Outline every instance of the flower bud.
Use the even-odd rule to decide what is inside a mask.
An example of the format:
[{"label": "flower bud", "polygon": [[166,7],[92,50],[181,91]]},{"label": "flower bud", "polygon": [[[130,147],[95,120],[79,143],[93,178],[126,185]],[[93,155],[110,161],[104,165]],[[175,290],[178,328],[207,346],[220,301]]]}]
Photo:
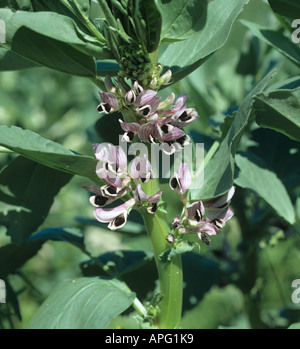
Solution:
[{"label": "flower bud", "polygon": [[171,79],[172,75],[172,73],[170,69],[166,71],[158,80],[158,84],[159,86],[163,85],[167,85]]},{"label": "flower bud", "polygon": [[134,91],[132,90],[131,90],[127,92],[125,96],[125,101],[126,105],[130,105],[134,103],[136,99],[136,95]]}]

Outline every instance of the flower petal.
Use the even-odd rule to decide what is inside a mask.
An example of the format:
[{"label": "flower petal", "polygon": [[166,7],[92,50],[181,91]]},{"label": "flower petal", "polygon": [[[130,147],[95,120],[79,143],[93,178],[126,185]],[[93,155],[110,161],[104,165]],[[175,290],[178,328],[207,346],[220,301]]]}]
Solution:
[{"label": "flower petal", "polygon": [[168,142],[173,141],[185,136],[186,135],[184,131],[177,127],[175,127],[168,133],[164,133],[162,137],[162,138],[164,142]]},{"label": "flower petal", "polygon": [[100,178],[107,184],[112,186],[121,188],[122,186],[122,181],[118,175],[114,172],[108,171],[104,168],[102,167],[96,169],[96,173],[98,176]]},{"label": "flower petal", "polygon": [[127,211],[132,208],[132,207],[135,203],[135,200],[136,199],[132,198],[128,200],[128,201],[121,205],[114,208],[98,208],[94,210],[94,214],[97,220],[103,223],[107,223],[110,222],[120,215],[126,213],[127,215]]},{"label": "flower petal", "polygon": [[177,228],[182,226],[181,220],[179,216],[177,216],[173,219],[172,223],[172,227],[174,228]]},{"label": "flower petal", "polygon": [[161,135],[161,131],[158,125],[157,124],[148,123],[141,125],[138,132],[139,139],[145,142],[149,142],[153,143],[155,139],[160,139]]},{"label": "flower petal", "polygon": [[143,160],[142,158],[138,156],[133,159],[130,164],[130,176],[135,179],[140,179],[144,183],[153,177],[153,173],[152,169],[151,164],[148,159],[146,154],[145,153]]},{"label": "flower petal", "polygon": [[95,155],[96,159],[100,160],[104,162],[108,161],[109,155],[109,149],[103,144],[95,143],[97,144],[93,144],[93,148]]},{"label": "flower petal", "polygon": [[119,103],[117,98],[114,94],[105,92],[99,92],[100,97],[101,96],[103,103],[107,103],[113,110],[117,110],[119,107]]},{"label": "flower petal", "polygon": [[123,121],[120,118],[119,120],[120,124],[123,130],[126,131],[138,132],[138,131],[140,127],[141,126],[137,123],[127,123]]},{"label": "flower petal", "polygon": [[131,90],[127,92],[125,96],[125,103],[128,105],[130,105],[134,103],[136,99],[136,95],[134,91],[132,90]]},{"label": "flower petal", "polygon": [[183,194],[190,188],[192,181],[191,175],[188,164],[186,163],[181,163],[179,167],[178,174],[181,184],[182,192]]},{"label": "flower petal", "polygon": [[155,194],[149,197],[149,203],[154,204],[159,202],[161,198],[162,192],[162,190],[159,191]]},{"label": "flower petal", "polygon": [[140,107],[151,104],[156,97],[157,92],[153,90],[148,90],[141,92],[136,99],[134,103],[134,106],[138,108],[139,107]]},{"label": "flower petal", "polygon": [[235,187],[233,185],[229,191],[217,199],[211,200],[205,203],[205,206],[209,206],[214,207],[221,208],[225,206],[228,206],[233,196],[235,191]]},{"label": "flower petal", "polygon": [[200,221],[203,219],[205,213],[205,209],[202,201],[198,201],[186,206],[187,210],[187,217],[190,219],[194,219],[199,222]]},{"label": "flower petal", "polygon": [[138,95],[144,91],[143,87],[140,85],[139,85],[138,81],[135,81],[133,87],[136,94],[137,95]]},{"label": "flower petal", "polygon": [[196,226],[196,230],[199,234],[199,232],[203,232],[210,236],[217,235],[220,231],[220,229],[213,224],[209,223],[202,223]]},{"label": "flower petal", "polygon": [[184,106],[185,108],[185,104],[187,97],[187,95],[185,94],[181,94],[183,95],[179,95],[175,100],[174,107],[174,111],[178,111],[182,109]]},{"label": "flower petal", "polygon": [[138,201],[143,202],[148,201],[149,198],[148,195],[146,195],[142,188],[140,183],[139,183],[136,188],[134,195],[135,200]]}]

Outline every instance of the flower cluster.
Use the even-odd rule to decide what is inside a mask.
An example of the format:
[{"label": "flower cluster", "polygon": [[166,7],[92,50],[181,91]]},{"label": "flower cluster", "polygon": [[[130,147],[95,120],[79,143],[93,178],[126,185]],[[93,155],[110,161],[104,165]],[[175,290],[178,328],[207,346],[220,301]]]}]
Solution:
[{"label": "flower cluster", "polygon": [[[171,154],[180,149],[189,142],[189,136],[183,131],[183,127],[189,124],[198,118],[198,114],[194,108],[187,108],[186,103],[187,95],[181,95],[177,97],[172,93],[163,101],[157,95],[157,91],[153,89],[144,90],[142,86],[136,80],[131,88],[121,80],[117,88],[108,75],[106,78],[106,87],[109,92],[101,92],[99,93],[102,100],[97,109],[100,113],[110,113],[121,109],[126,111],[134,121],[132,122],[125,122],[120,119],[119,122],[124,132],[123,139],[128,142],[132,142],[136,134],[141,141],[153,143],[158,142],[163,144],[164,153]],[[157,87],[168,83],[171,78],[171,71],[169,70],[157,80],[153,81],[153,86]]]},{"label": "flower cluster", "polygon": [[[180,234],[191,233],[196,233],[199,239],[207,244],[211,243],[209,237],[220,233],[226,222],[232,217],[234,213],[229,207],[230,203],[235,191],[235,187],[232,187],[227,193],[215,199],[206,202],[198,201],[189,204],[186,200],[182,216],[177,216],[173,219],[172,226],[176,232]],[[176,190],[182,197],[189,188],[191,184],[191,177],[188,165],[184,163],[179,166],[178,172],[173,174],[169,183],[172,190]]]},{"label": "flower cluster", "polygon": [[[122,141],[131,142],[138,139],[144,142],[161,143],[163,151],[170,155],[179,150],[190,141],[182,128],[197,119],[198,115],[195,109],[186,107],[186,94],[176,97],[172,92],[163,102],[157,94],[156,88],[168,83],[171,78],[171,72],[167,71],[163,76],[150,82],[154,89],[144,89],[136,80],[131,87],[119,76],[119,82],[116,86],[108,75],[105,80],[107,92],[100,92],[102,101],[97,108],[98,112],[103,112],[107,114],[121,110],[127,121],[119,120],[123,132]],[[123,227],[131,210],[144,208],[151,214],[155,213],[161,200],[162,190],[150,196],[143,191],[142,184],[154,178],[153,170],[147,157],[136,156],[128,166],[126,154],[121,146],[94,144],[93,148],[98,164],[96,170],[97,175],[106,183],[101,187],[94,185],[84,187],[95,195],[90,196],[90,203],[96,207],[94,214],[97,220],[104,223],[108,223],[108,228],[112,230]],[[192,177],[187,163],[181,163],[178,170],[173,174],[169,182],[170,188],[178,193],[183,203],[183,211],[181,215],[174,218],[172,224],[174,234],[169,234],[166,240],[172,243],[178,234],[196,233],[198,238],[208,245],[210,241],[209,237],[220,233],[226,222],[233,216],[233,211],[228,207],[234,194],[234,187],[221,197],[205,202],[199,201],[190,203],[188,199],[188,192],[192,183]],[[122,198],[124,203],[112,208],[104,207]]]},{"label": "flower cluster", "polygon": [[[125,153],[121,147],[110,144],[106,145],[98,144],[94,144],[93,149],[94,149],[95,157],[99,160],[96,172],[99,177],[106,183],[100,187],[96,185],[84,186],[84,188],[94,194],[90,199],[90,203],[96,207],[94,214],[97,220],[103,223],[108,223],[108,228],[112,230],[123,227],[127,221],[127,216],[134,207],[138,208],[145,207],[150,214],[154,214],[162,195],[162,191],[158,191],[155,195],[149,196],[144,192],[139,181],[144,183],[153,178],[153,172],[149,161],[146,156],[142,158],[138,156],[133,159],[128,168],[127,165],[127,159]],[[127,196],[127,200],[122,204],[113,208],[102,208],[121,198]]]}]

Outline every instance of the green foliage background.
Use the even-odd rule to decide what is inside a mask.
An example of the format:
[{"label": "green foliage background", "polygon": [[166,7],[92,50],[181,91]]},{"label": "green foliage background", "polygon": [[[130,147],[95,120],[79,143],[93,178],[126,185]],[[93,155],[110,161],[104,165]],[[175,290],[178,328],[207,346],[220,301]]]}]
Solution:
[{"label": "green foliage background", "polygon": [[[300,237],[272,208],[268,212],[271,225],[253,236],[259,247],[254,286],[249,292],[236,285],[239,271],[236,264],[240,253],[238,247],[242,240],[242,231],[249,222],[245,218],[249,212],[256,212],[251,218],[259,220],[260,209],[265,207],[265,202],[250,190],[238,188],[232,203],[236,215],[227,225],[222,234],[215,237],[209,247],[202,245],[193,253],[200,253],[203,259],[198,268],[186,268],[187,284],[192,283],[185,296],[182,328],[211,328],[234,327],[243,328],[260,327],[261,320],[270,327],[286,328],[291,324],[300,320],[300,307],[291,302],[292,281],[300,277]],[[28,70],[4,72],[0,73],[0,124],[10,124],[29,129],[82,154],[93,156],[92,143],[100,140],[98,114],[95,109],[99,101],[96,88],[88,80],[55,72],[45,68],[34,68]],[[277,71],[270,84],[274,84],[292,76],[298,76],[299,68],[285,57],[262,41],[258,40],[241,21],[237,20],[225,45],[205,63],[189,76],[159,93],[166,97],[171,91],[188,94],[188,106],[197,108],[200,118],[188,128],[196,141],[203,141],[207,148],[226,128],[225,116],[232,113],[256,83],[261,80],[268,67],[274,67]],[[0,303],[0,315],[2,327],[26,328],[37,309],[58,283],[68,278],[74,279],[83,275],[79,264],[89,259],[75,246],[66,242],[48,241],[43,244],[38,253],[16,272],[8,276],[9,286],[15,291],[10,293],[11,302],[6,306]],[[124,232],[113,232],[93,223],[92,209],[88,201],[88,193],[80,187],[87,182],[81,177],[75,176],[58,194],[48,216],[39,229],[62,226],[75,226],[84,232],[84,240],[87,250],[94,256],[117,250],[141,250],[151,253],[151,247],[140,219],[129,221]],[[239,17],[269,28],[278,28],[278,22],[265,2],[251,1]],[[124,314],[117,317],[110,323],[109,328],[138,328],[138,322],[131,316],[134,309],[130,309]],[[292,185],[279,170],[277,174],[287,187],[293,188],[291,199],[295,209],[298,225],[300,221],[299,178]],[[241,141],[240,150],[245,151],[256,144],[255,135],[257,124],[253,123]],[[169,220],[174,217],[180,204],[175,194],[170,193],[164,199],[175,204],[168,208]],[[299,155],[299,144],[281,135],[281,149],[284,142]],[[13,153],[0,154],[0,168],[17,156]],[[5,228],[0,226],[0,246],[5,246],[10,240],[5,234]],[[245,201],[244,219],[239,216],[239,204]],[[252,318],[249,307],[255,312],[256,306],[262,319]],[[154,285],[155,273],[149,266],[147,272]],[[243,275],[247,286],[247,278],[253,277],[251,268]],[[8,312],[14,312],[10,323],[2,315]],[[244,248],[245,257],[252,247],[249,243]],[[243,186],[237,169],[237,184]],[[142,279],[143,272],[137,273],[135,280]],[[271,131],[265,134],[271,139],[275,131]],[[191,261],[187,260],[185,265],[190,266]],[[147,290],[140,290],[144,296]],[[110,132],[107,128],[107,138]]]}]

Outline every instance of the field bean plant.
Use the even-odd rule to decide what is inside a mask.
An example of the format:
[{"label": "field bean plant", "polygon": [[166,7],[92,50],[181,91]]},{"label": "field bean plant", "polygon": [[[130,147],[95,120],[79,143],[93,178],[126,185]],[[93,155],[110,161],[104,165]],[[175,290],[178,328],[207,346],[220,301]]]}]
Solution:
[{"label": "field bean plant", "polygon": [[300,3],[292,0],[0,0],[0,327],[4,329],[242,329],[300,329],[300,70]]}]

